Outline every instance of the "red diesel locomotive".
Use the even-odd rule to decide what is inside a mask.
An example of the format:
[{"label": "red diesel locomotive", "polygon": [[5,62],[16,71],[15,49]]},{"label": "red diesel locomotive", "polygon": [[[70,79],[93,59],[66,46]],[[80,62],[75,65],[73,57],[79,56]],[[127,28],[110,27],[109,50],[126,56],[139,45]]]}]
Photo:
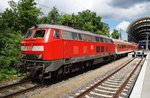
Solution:
[{"label": "red diesel locomotive", "polygon": [[118,40],[114,40],[105,36],[95,34],[85,31],[74,29],[70,27],[57,25],[41,24],[40,24],[29,29],[24,38],[21,42],[21,52],[24,64],[29,71],[31,72],[32,76],[37,77],[41,79],[46,78],[56,77],[62,75],[79,70],[92,65],[95,64],[108,60],[113,60],[115,56],[124,54],[132,51],[136,49],[137,45],[126,42],[123,42]]}]

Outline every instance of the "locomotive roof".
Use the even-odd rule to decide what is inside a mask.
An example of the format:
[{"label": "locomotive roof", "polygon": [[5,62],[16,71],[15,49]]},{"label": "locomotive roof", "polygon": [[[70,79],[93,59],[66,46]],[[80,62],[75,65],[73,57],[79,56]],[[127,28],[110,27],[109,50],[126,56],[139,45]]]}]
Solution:
[{"label": "locomotive roof", "polygon": [[133,43],[122,41],[123,40],[113,39],[113,41],[122,42],[127,44],[131,44]]},{"label": "locomotive roof", "polygon": [[[97,37],[101,37],[110,39],[112,39],[106,36],[101,35],[92,33],[88,31],[86,31],[75,29],[71,27],[60,25],[56,25],[44,24],[40,24],[36,27],[38,28],[53,28],[60,29],[73,32],[77,32],[78,33],[91,35]],[[34,26],[29,29],[34,29],[35,27],[36,26]]]}]

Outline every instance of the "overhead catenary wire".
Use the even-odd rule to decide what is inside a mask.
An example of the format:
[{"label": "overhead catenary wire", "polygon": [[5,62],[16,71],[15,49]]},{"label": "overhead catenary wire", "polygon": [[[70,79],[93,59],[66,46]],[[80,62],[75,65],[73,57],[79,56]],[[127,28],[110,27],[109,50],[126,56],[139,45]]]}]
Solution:
[{"label": "overhead catenary wire", "polygon": [[[44,7],[48,9],[52,9],[50,10],[54,9],[46,5],[36,2],[34,2],[38,5]],[[61,13],[67,13],[62,11],[61,11],[58,9],[57,11]],[[55,7],[54,5],[53,7]]]}]

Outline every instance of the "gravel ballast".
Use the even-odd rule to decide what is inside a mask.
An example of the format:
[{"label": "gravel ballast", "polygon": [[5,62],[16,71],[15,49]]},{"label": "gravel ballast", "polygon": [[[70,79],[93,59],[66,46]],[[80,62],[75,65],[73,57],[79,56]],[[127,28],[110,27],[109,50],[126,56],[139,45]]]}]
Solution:
[{"label": "gravel ballast", "polygon": [[29,98],[59,98],[74,90],[79,88],[89,82],[97,77],[102,75],[108,71],[111,70],[116,67],[128,60],[132,58],[130,57],[126,57],[124,58],[123,58],[119,60],[113,62],[103,66],[99,65],[102,66],[98,68],[84,73],[68,79],[66,80],[64,80],[58,83],[53,84],[50,86],[44,87],[36,90],[32,92],[29,92],[21,96],[18,97]]}]

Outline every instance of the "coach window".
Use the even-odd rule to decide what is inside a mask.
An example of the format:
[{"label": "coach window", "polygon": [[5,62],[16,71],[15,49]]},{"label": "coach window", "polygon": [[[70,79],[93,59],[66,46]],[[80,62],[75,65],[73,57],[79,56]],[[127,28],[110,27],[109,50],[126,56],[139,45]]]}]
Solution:
[{"label": "coach window", "polygon": [[110,43],[110,41],[111,40],[107,39],[107,43]]},{"label": "coach window", "polygon": [[83,33],[81,36],[82,36],[82,40],[85,41],[86,41],[86,37]]},{"label": "coach window", "polygon": [[106,47],[106,52],[108,52],[108,47]]},{"label": "coach window", "polygon": [[88,41],[88,35],[84,35],[84,41]]},{"label": "coach window", "polygon": [[108,39],[108,43],[110,43],[110,39]]},{"label": "coach window", "polygon": [[87,35],[83,35],[85,36],[85,41],[88,41],[88,36]]},{"label": "coach window", "polygon": [[108,39],[106,37],[105,42],[108,43]]},{"label": "coach window", "polygon": [[78,38],[77,33],[72,32],[72,37],[74,40],[78,40]]},{"label": "coach window", "polygon": [[108,39],[106,37],[105,42],[108,43]]},{"label": "coach window", "polygon": [[87,35],[87,41],[90,41],[90,35]]},{"label": "coach window", "polygon": [[71,32],[65,31],[63,29],[62,34],[63,39],[72,40],[72,36]]},{"label": "coach window", "polygon": [[111,39],[109,39],[109,43],[112,43]]},{"label": "coach window", "polygon": [[99,37],[95,37],[97,43],[98,41],[99,43]]},{"label": "coach window", "polygon": [[120,47],[119,43],[117,47],[120,48]]},{"label": "coach window", "polygon": [[111,40],[111,43],[113,43],[113,40]]},{"label": "coach window", "polygon": [[60,34],[59,30],[55,30],[54,33],[54,38],[59,39],[60,38]]},{"label": "coach window", "polygon": [[92,36],[88,35],[88,41],[91,41],[91,37]]},{"label": "coach window", "polygon": [[109,40],[110,39],[107,39],[107,43],[110,43]]},{"label": "coach window", "polygon": [[95,42],[96,41],[94,36],[92,36],[92,42]]},{"label": "coach window", "polygon": [[79,40],[82,40],[82,38],[81,34],[78,33]]},{"label": "coach window", "polygon": [[106,42],[106,38],[103,38],[103,42]]},{"label": "coach window", "polygon": [[100,46],[96,46],[96,52],[100,52]]},{"label": "coach window", "polygon": [[103,38],[102,37],[99,38],[101,43],[102,41],[103,43]]},{"label": "coach window", "polygon": [[101,52],[104,52],[104,46],[101,47]]}]

